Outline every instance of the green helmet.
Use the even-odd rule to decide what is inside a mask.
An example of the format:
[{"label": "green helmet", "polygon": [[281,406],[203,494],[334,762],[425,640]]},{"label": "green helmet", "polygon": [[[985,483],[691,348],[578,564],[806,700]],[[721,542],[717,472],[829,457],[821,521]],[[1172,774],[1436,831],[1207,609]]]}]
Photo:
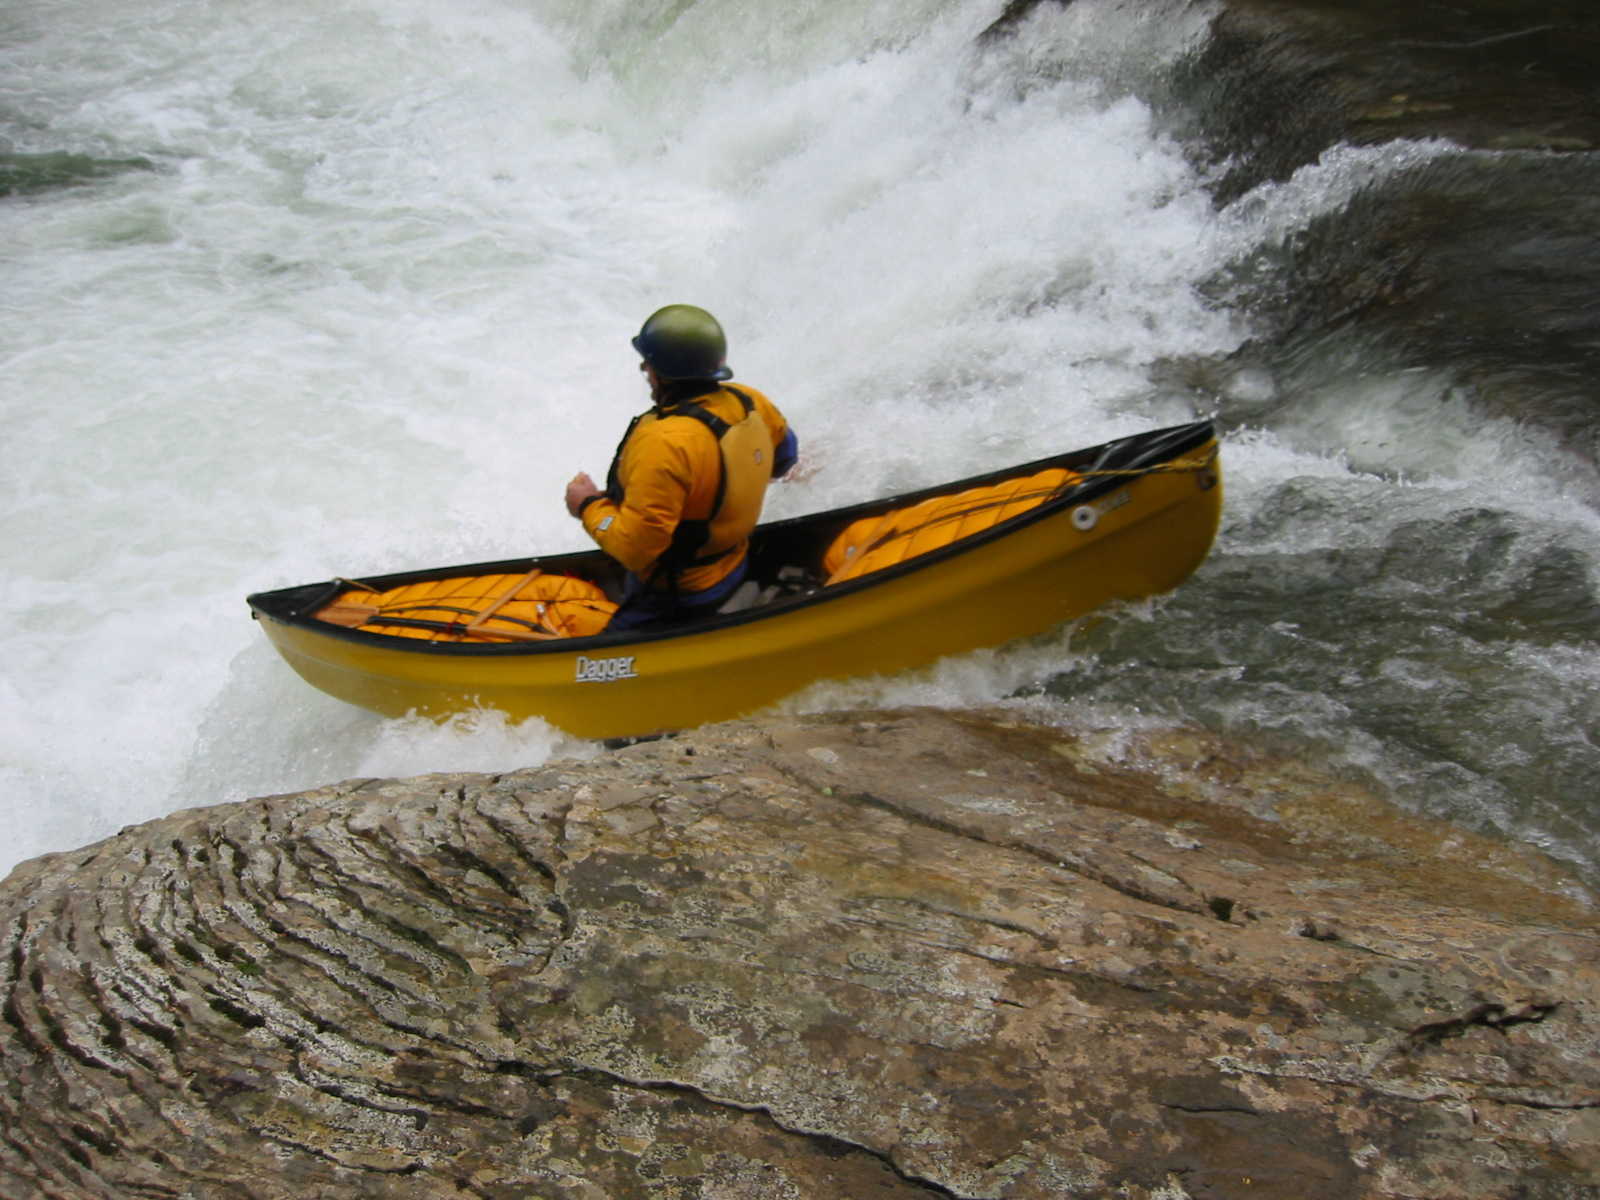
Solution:
[{"label": "green helmet", "polygon": [[632,344],[643,360],[665,380],[724,380],[732,377],[732,371],[725,365],[726,337],[719,323],[708,311],[691,305],[677,304],[660,308],[647,319]]}]

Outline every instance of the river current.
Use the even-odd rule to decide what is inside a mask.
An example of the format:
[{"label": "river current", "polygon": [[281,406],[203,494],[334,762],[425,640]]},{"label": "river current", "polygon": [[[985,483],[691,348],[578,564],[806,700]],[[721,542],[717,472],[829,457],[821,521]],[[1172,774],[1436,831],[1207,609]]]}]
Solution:
[{"label": "river current", "polygon": [[560,503],[567,477],[603,471],[622,426],[645,401],[627,339],[655,306],[685,300],[722,317],[736,375],[774,395],[800,432],[810,478],[773,489],[767,513],[782,516],[909,488],[1154,426],[1215,414],[1226,432],[1227,515],[1214,556],[1180,592],[1080,628],[893,679],[815,687],[789,707],[1012,701],[1045,718],[1108,730],[1192,722],[1362,780],[1407,806],[1540,846],[1597,876],[1600,523],[1594,460],[1557,416],[1571,400],[1560,380],[1515,379],[1516,405],[1442,340],[1430,362],[1391,353],[1377,330],[1283,322],[1323,285],[1304,257],[1382,184],[1540,175],[1538,155],[1463,150],[1441,141],[1347,148],[1225,203],[1151,97],[1208,35],[1204,5],[1091,1],[1042,6],[1004,38],[983,38],[1006,6],[998,0],[779,3],[774,0],[272,0],[16,0],[0,18],[0,213],[4,611],[0,675],[0,815],[11,832],[0,869],[170,810],[361,776],[512,767],[600,749],[485,713],[444,725],[379,719],[316,693],[288,672],[247,617],[245,593],[325,578],[582,546]]}]

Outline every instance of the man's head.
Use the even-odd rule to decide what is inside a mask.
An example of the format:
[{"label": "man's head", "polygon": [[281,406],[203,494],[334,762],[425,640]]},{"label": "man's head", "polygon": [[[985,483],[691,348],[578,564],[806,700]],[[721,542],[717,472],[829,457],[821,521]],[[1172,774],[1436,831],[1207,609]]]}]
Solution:
[{"label": "man's head", "polygon": [[676,304],[660,308],[647,319],[632,344],[645,364],[656,377],[665,382],[692,381],[716,382],[730,378],[733,374],[726,364],[726,338],[721,326],[709,312],[691,305]]}]

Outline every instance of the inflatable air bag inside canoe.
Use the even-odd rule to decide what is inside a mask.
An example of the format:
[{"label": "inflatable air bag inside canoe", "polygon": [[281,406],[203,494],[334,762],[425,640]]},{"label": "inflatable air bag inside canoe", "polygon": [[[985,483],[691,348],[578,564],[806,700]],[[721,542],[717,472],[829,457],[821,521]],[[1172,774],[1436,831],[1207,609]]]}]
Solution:
[{"label": "inflatable air bag inside canoe", "polygon": [[852,523],[832,543],[823,557],[823,572],[830,585],[865,575],[939,548],[992,527],[1033,508],[1077,483],[1082,477],[1064,468],[1052,468],[1027,476],[926,501]]},{"label": "inflatable air bag inside canoe", "polygon": [[382,592],[356,586],[316,613],[320,620],[393,636],[451,642],[478,641],[490,643],[588,636],[602,631],[617,607],[596,583],[561,575],[532,573],[525,575],[500,574],[449,578],[410,584]]}]

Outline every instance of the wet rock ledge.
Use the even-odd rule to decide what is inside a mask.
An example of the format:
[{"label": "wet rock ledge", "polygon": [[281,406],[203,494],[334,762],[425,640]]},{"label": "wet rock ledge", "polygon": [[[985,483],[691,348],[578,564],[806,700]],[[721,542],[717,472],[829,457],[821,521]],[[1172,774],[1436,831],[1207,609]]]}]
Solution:
[{"label": "wet rock ledge", "polygon": [[0,888],[4,925],[0,1193],[8,1197],[820,1197],[1592,1197],[1600,1169],[1600,941],[1594,898],[1544,859],[1396,814],[1352,787],[1195,735],[1090,735],[1034,726],[1005,710],[980,715],[914,711],[731,724],[576,762],[505,774],[369,781],[176,813],[81,850],[24,863]]}]

